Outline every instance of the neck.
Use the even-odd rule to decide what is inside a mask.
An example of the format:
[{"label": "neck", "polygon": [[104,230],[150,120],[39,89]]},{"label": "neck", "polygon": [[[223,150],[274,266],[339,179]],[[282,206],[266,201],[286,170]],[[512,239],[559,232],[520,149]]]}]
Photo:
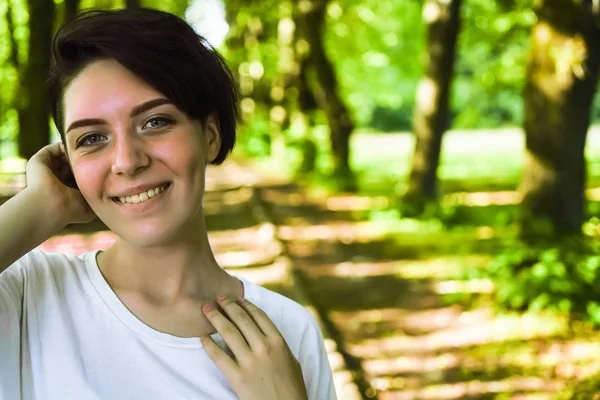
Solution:
[{"label": "neck", "polygon": [[138,294],[154,303],[164,305],[173,304],[180,300],[192,298],[199,301],[214,301],[217,294],[222,293],[232,296],[243,295],[242,283],[225,272],[217,263],[210,246],[204,224],[200,224],[200,228],[166,246],[142,247],[135,246],[121,238],[108,250],[97,255],[100,269],[113,290]]}]

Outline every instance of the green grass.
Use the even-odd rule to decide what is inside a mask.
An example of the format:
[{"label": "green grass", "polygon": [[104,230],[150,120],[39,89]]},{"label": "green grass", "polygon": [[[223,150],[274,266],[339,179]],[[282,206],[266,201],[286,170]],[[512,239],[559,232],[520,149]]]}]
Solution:
[{"label": "green grass", "polygon": [[[478,190],[482,188],[513,189],[518,183],[523,166],[524,154],[524,136],[521,129],[507,129],[498,130],[450,131],[445,135],[441,154],[439,176],[443,191],[470,190]],[[381,185],[399,184],[395,189],[400,191],[410,171],[414,146],[413,136],[409,134],[362,133],[358,132],[352,139],[352,165],[358,176],[361,189],[367,191],[377,191]],[[588,161],[589,182],[594,186],[600,185],[600,127],[593,127],[589,132],[586,150],[586,157]]]},{"label": "green grass", "polygon": [[[448,131],[444,137],[439,170],[441,192],[492,190],[514,190],[518,184],[523,167],[524,153],[524,136],[520,128],[506,128],[490,130]],[[360,191],[366,193],[402,193],[411,165],[414,146],[414,137],[409,133],[384,133],[357,131],[351,138],[351,165],[357,175]],[[586,149],[586,157],[588,161],[588,186],[595,187],[600,186],[600,125],[590,128]],[[256,161],[260,170],[269,174],[290,173],[290,162],[288,156],[284,155]],[[318,144],[323,149],[327,149],[328,144],[326,134],[317,129]],[[323,169],[327,169],[328,159],[320,164]]]}]

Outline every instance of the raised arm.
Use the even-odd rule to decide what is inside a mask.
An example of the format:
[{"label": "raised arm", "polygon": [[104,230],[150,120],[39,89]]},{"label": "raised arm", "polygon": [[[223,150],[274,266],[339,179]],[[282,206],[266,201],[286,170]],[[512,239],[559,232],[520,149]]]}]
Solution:
[{"label": "raised arm", "polygon": [[59,231],[69,223],[89,222],[95,217],[89,206],[79,191],[75,187],[75,182],[66,157],[59,144],[52,144],[43,148],[28,161],[26,170],[27,178],[27,187],[0,207],[0,273],[17,260],[31,250]]}]

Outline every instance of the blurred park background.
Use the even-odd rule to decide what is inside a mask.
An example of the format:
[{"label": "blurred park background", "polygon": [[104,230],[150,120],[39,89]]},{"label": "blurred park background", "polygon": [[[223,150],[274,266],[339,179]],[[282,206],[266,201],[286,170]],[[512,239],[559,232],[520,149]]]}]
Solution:
[{"label": "blurred park background", "polygon": [[[309,306],[323,327],[341,399],[592,399],[600,392],[600,241],[600,125],[600,96],[595,96],[600,68],[600,0],[0,0],[0,190],[5,199],[24,186],[25,160],[46,144],[60,139],[49,121],[45,83],[51,36],[61,24],[88,8],[150,7],[169,11],[183,17],[227,58],[240,86],[241,112],[238,143],[232,158],[223,166],[209,170],[206,210],[211,239],[222,265]],[[97,221],[89,226],[70,227],[41,246],[47,249],[79,252],[109,245],[114,237]]]}]

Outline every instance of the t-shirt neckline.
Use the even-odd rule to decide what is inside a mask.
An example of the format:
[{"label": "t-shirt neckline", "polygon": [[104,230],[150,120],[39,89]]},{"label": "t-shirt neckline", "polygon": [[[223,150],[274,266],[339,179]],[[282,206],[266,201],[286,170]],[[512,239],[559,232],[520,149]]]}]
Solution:
[{"label": "t-shirt neckline", "polygon": [[[114,315],[125,325],[131,330],[141,337],[157,343],[169,346],[184,347],[203,347],[199,337],[184,338],[158,331],[147,325],[139,319],[125,306],[112,289],[100,271],[97,261],[97,255],[102,250],[96,250],[85,254],[85,268],[92,284],[104,302]],[[233,276],[241,281],[243,285],[245,298],[256,304],[257,298],[257,292],[255,286],[244,278],[230,273]],[[215,333],[210,336],[218,342],[224,341],[219,334]]]}]

